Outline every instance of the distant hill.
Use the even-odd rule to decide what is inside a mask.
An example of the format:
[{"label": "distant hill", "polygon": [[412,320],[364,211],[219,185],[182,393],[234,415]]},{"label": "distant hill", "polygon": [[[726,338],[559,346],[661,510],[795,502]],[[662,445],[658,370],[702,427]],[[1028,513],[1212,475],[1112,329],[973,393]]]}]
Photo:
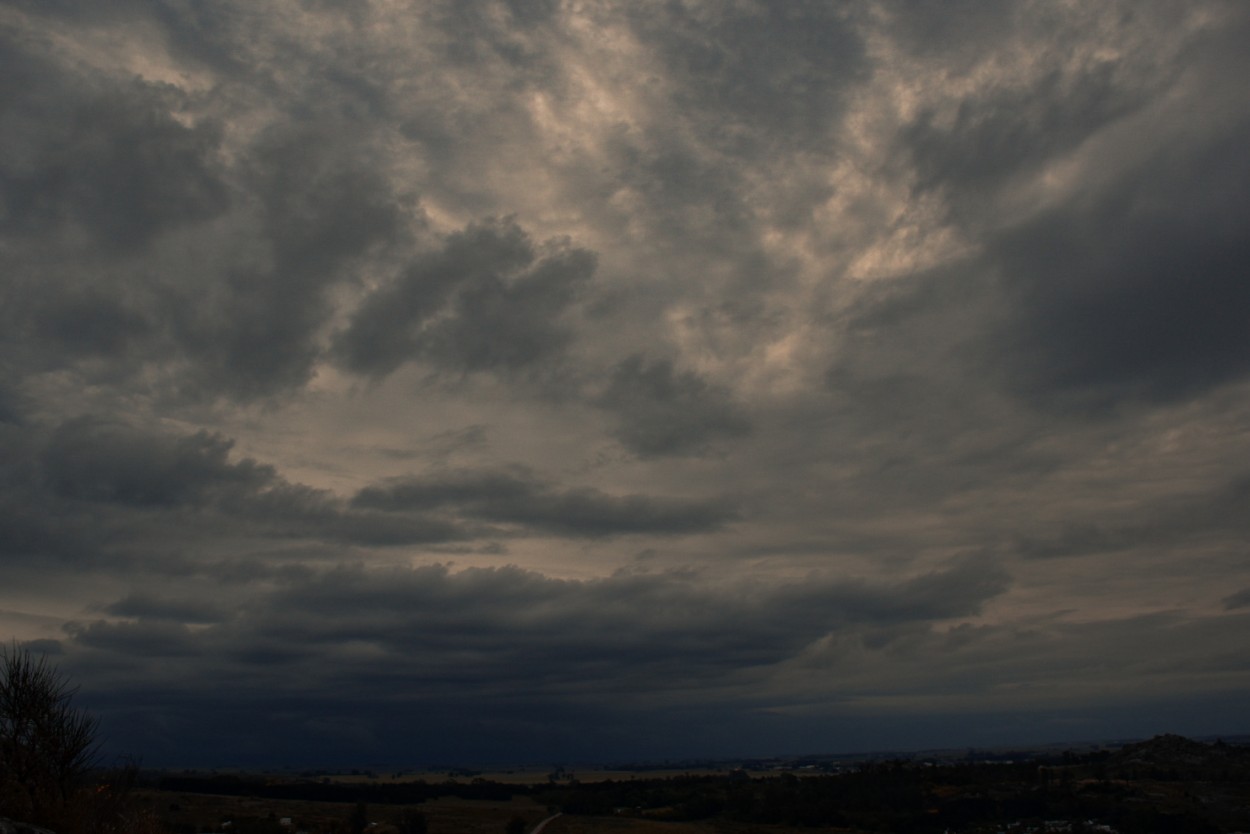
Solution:
[{"label": "distant hill", "polygon": [[1107,762],[1109,771],[1121,776],[1163,778],[1205,781],[1217,780],[1222,781],[1250,778],[1250,747],[1226,744],[1222,742],[1206,743],[1171,734],[1164,734],[1145,741],[1126,745],[1114,753]]}]

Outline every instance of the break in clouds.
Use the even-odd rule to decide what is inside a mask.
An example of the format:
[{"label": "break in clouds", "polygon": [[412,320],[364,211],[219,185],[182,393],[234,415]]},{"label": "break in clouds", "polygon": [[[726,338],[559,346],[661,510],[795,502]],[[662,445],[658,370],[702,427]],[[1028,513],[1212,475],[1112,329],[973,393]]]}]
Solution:
[{"label": "break in clouds", "polygon": [[1244,95],[1250,16],[1237,2],[972,5],[899,0],[828,3],[75,2],[0,2],[0,625],[6,638],[52,653],[102,718],[112,747],[158,764],[657,757],[1245,731],[1250,460],[1250,108]]}]

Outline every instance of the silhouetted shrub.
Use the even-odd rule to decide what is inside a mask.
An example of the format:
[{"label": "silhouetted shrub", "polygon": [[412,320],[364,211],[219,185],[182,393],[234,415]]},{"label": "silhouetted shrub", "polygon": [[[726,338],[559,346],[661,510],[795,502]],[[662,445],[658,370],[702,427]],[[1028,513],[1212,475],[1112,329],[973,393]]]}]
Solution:
[{"label": "silhouetted shrub", "polygon": [[155,820],[135,808],[130,794],[138,773],[137,765],[126,765],[100,774],[97,770],[97,721],[71,703],[76,690],[46,658],[14,646],[0,649],[0,815],[55,830],[60,834],[105,834],[156,831]]}]

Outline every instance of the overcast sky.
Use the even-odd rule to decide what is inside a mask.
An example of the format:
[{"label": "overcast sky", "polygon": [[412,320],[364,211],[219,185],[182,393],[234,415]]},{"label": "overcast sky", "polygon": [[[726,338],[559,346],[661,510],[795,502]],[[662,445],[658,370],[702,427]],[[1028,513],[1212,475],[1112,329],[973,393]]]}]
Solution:
[{"label": "overcast sky", "polygon": [[0,636],[50,653],[102,719],[110,748],[162,764],[534,761],[717,756],[1250,731],[1250,5],[1236,1],[1140,2],[485,0],[0,0]]}]

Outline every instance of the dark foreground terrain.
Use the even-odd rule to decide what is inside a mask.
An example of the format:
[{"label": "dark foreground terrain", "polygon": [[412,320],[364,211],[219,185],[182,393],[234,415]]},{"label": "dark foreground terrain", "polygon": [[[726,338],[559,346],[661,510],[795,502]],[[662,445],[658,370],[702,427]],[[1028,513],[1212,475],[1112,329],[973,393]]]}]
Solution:
[{"label": "dark foreground terrain", "polygon": [[560,772],[528,784],[464,775],[439,781],[403,778],[340,780],[324,776],[284,777],[192,773],[160,775],[141,795],[171,834],[195,834],[212,831],[248,834],[373,831],[377,834],[436,834],[526,832],[557,811],[563,814],[547,824],[543,834],[693,834],[814,831],[879,832],[1104,832],[1155,834],[1250,831],[1250,747],[1241,744],[1201,743],[1175,736],[1115,748],[977,759],[973,757],[849,762],[796,762],[793,771],[762,774],[736,770],[654,776],[642,770],[628,775],[584,781]]}]

